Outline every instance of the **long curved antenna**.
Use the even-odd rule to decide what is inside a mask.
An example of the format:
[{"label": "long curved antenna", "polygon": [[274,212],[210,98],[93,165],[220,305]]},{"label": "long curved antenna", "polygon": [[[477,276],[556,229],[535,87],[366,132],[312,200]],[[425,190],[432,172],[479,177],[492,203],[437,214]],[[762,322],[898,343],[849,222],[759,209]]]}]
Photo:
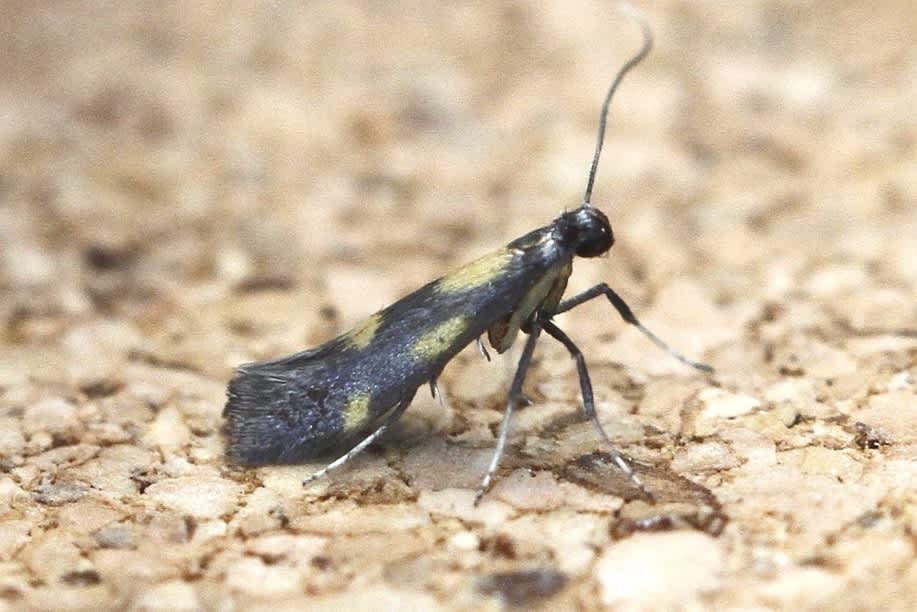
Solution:
[{"label": "long curved antenna", "polygon": [[643,14],[628,3],[619,3],[617,7],[619,11],[636,21],[642,30],[643,38],[643,43],[639,51],[626,62],[618,71],[607,93],[602,106],[599,123],[596,147],[589,174],[583,202],[583,206],[591,206],[591,198],[599,161],[601,155],[609,110],[610,103],[617,88],[625,75],[648,55],[653,45],[653,37],[651,29]]}]

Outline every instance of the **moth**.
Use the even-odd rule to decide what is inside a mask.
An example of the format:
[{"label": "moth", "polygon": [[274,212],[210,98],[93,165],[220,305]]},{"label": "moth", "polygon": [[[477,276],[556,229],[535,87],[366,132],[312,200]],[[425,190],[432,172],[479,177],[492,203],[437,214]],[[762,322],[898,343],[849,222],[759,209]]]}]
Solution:
[{"label": "moth", "polygon": [[337,452],[338,458],[305,480],[305,484],[350,460],[385,432],[406,411],[418,388],[428,383],[436,396],[436,380],[448,361],[473,340],[489,360],[481,338],[484,334],[496,353],[505,353],[520,333],[527,335],[509,391],[492,459],[478,489],[476,501],[488,490],[503,454],[514,408],[526,400],[521,390],[538,340],[545,333],[563,345],[576,363],[585,415],[591,420],[617,466],[648,496],[644,485],[623,455],[616,451],[597,418],[592,387],[584,356],[573,340],[560,329],[552,318],[595,298],[605,297],[628,324],[634,325],[654,343],[689,366],[708,373],[711,369],[676,352],[640,323],[623,299],[605,283],[563,300],[563,296],[575,257],[592,258],[608,253],[615,239],[608,217],[590,202],[604,137],[610,102],[624,75],[645,58],[654,43],[648,23],[638,16],[644,39],[640,50],[619,69],[604,99],[600,115],[597,142],[582,204],[497,250],[431,282],[370,317],[351,330],[318,347],[268,362],[241,365],[228,386],[228,401],[223,412],[228,422],[228,457],[233,462],[248,466],[297,462]]}]

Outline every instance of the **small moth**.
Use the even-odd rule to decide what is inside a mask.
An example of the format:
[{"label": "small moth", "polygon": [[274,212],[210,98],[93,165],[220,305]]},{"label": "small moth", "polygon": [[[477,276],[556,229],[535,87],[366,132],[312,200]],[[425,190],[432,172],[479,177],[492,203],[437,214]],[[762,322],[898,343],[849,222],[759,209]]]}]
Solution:
[{"label": "small moth", "polygon": [[584,357],[575,343],[553,322],[553,317],[603,295],[624,319],[673,356],[699,371],[712,371],[709,366],[691,361],[673,350],[639,322],[623,299],[604,282],[568,299],[562,299],[575,257],[591,258],[605,254],[615,241],[607,216],[590,203],[611,100],[624,75],[647,56],[654,42],[647,22],[636,15],[644,36],[641,49],[620,68],[607,93],[600,114],[597,142],[582,204],[546,225],[426,285],[366,319],[350,331],[318,347],[272,361],[242,365],[229,384],[225,416],[228,422],[230,461],[244,465],[292,463],[335,452],[339,457],[305,480],[304,484],[347,462],[372,443],[406,410],[419,387],[427,383],[436,396],[436,381],[443,368],[462,348],[474,341],[489,360],[480,336],[485,335],[497,354],[508,350],[521,330],[527,337],[510,388],[492,459],[477,492],[476,501],[488,490],[503,454],[513,409],[525,400],[522,389],[538,338],[545,333],[564,345],[576,363],[585,413],[609,448],[616,465],[649,497],[641,480],[607,437],[596,415],[592,387]]}]

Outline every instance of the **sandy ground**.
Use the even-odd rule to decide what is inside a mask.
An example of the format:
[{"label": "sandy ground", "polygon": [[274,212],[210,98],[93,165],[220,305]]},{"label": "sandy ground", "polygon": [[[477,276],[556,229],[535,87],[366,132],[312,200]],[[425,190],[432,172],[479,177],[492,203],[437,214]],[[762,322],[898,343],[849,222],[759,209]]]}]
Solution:
[{"label": "sandy ground", "polygon": [[665,356],[599,302],[558,318],[589,358],[601,421],[659,498],[650,506],[609,463],[594,430],[580,419],[576,370],[561,346],[543,341],[525,390],[535,404],[518,412],[498,482],[477,509],[472,494],[492,450],[513,360],[484,361],[472,349],[459,354],[442,375],[443,406],[422,389],[397,429],[349,467],[304,489],[299,481],[319,464],[244,470],[225,463],[221,412],[232,367],[319,344],[421,284],[552,219],[581,198],[601,97],[616,68],[639,44],[638,31],[604,2],[544,3],[227,3],[5,3],[0,33],[0,609],[501,609],[905,609],[917,599],[917,162],[917,10],[912,2],[663,1],[649,8],[657,49],[626,82],[616,100],[594,200],[612,218],[618,241],[609,258],[578,262],[569,291],[606,280],[672,345],[717,367],[706,377]]}]

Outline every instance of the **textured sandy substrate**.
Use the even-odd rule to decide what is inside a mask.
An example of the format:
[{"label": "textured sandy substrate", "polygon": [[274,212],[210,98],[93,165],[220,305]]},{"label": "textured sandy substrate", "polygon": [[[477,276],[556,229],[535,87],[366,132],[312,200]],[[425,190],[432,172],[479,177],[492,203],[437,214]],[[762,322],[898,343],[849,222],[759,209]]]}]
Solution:
[{"label": "textured sandy substrate", "polygon": [[561,347],[544,342],[526,390],[536,404],[519,412],[501,479],[477,509],[472,494],[491,451],[512,361],[485,364],[472,350],[461,354],[442,376],[446,407],[421,393],[392,436],[333,477],[303,489],[298,482],[316,465],[242,471],[224,464],[221,415],[225,384],[234,365],[319,343],[418,285],[547,221],[580,198],[599,102],[612,72],[638,43],[633,26],[616,18],[605,3],[526,5],[408,6],[190,3],[140,11],[114,5],[8,3],[0,29],[0,607],[79,609],[373,608],[465,609],[481,605],[562,608],[904,609],[917,598],[917,312],[917,114],[917,12],[902,2],[662,2],[649,14],[659,43],[652,57],[626,82],[616,105],[594,201],[610,214],[619,239],[611,258],[577,264],[571,291],[607,279],[673,346],[713,363],[718,373],[705,378],[666,358],[597,302],[560,319],[589,357],[601,419],[620,448],[636,459],[660,503],[648,506],[605,461],[593,430],[579,421],[576,371]]}]

